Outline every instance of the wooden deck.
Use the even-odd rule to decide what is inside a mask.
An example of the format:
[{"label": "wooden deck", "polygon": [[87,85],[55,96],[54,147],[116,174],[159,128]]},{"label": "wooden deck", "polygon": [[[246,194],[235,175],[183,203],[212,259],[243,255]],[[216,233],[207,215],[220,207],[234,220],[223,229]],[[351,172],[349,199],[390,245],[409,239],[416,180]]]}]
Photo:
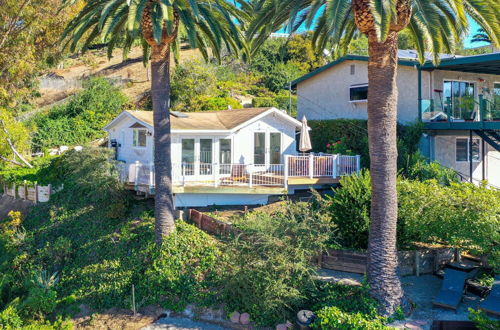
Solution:
[{"label": "wooden deck", "polygon": [[[226,185],[221,185],[215,186],[214,182],[190,182],[183,185],[173,185],[173,193],[190,194],[252,194],[275,195],[287,194],[287,189],[284,185],[284,178],[282,177],[275,176],[272,181],[273,185],[267,185],[263,182],[270,182],[268,177],[259,184],[259,179],[252,181],[255,183],[251,186],[246,182],[239,182],[238,184]],[[339,183],[339,179],[327,177],[319,178],[299,177],[288,178],[288,187],[299,186],[334,185]],[[132,183],[126,183],[125,186],[127,190],[133,190],[149,194],[154,194],[154,187],[152,190],[149,185],[143,184],[135,185]]]}]

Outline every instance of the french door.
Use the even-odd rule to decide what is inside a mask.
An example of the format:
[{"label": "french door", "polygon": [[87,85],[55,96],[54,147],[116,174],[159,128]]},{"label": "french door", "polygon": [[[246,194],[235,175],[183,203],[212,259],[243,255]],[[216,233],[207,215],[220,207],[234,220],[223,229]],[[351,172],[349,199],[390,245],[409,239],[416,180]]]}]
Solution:
[{"label": "french door", "polygon": [[254,132],[254,159],[253,163],[256,165],[267,166],[275,164],[282,164],[282,145],[282,137],[280,132]]},{"label": "french door", "polygon": [[181,140],[182,158],[182,170],[184,176],[194,176],[198,177],[202,176],[211,176],[213,173],[213,168],[214,150],[213,145],[214,140],[212,138],[198,137],[194,137],[192,138],[184,138]]}]

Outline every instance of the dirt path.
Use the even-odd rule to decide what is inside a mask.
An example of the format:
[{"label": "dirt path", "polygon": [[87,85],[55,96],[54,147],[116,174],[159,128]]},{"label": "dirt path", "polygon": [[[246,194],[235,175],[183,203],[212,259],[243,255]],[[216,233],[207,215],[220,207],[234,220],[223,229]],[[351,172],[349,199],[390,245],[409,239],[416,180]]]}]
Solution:
[{"label": "dirt path", "polygon": [[211,324],[192,320],[187,318],[171,317],[166,317],[160,319],[153,324],[146,327],[142,328],[142,330],[227,330],[230,328],[225,328],[221,326]]},{"label": "dirt path", "polygon": [[13,210],[14,211],[19,211],[22,213],[23,217],[26,216],[29,211],[34,204],[32,202],[28,201],[21,200],[15,199],[13,197],[5,195],[0,195],[0,221],[6,218],[9,212]]}]

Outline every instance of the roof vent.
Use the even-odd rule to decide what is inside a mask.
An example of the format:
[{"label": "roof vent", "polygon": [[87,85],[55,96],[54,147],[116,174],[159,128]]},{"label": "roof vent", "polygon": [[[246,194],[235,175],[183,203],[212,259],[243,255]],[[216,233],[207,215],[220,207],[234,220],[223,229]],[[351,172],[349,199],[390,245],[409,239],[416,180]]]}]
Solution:
[{"label": "roof vent", "polygon": [[174,117],[181,118],[187,118],[190,117],[186,114],[181,112],[176,111],[172,111],[170,112]]}]

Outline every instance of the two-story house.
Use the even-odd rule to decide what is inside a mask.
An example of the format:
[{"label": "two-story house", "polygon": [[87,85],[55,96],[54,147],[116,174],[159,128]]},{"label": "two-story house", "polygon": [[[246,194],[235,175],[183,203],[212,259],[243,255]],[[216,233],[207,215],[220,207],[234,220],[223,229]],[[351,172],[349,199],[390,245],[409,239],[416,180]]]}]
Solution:
[{"label": "two-story house", "polygon": [[[429,60],[420,66],[415,51],[398,51],[399,60],[397,80],[398,90],[398,121],[403,124],[409,124],[421,120],[426,128],[422,138],[421,152],[432,160],[454,169],[464,177],[474,182],[485,180],[492,186],[500,187],[500,53],[464,57],[443,55],[439,64],[435,65]],[[297,90],[299,119],[304,115],[310,120],[345,119],[367,119],[368,65],[368,57],[364,56],[347,55],[316,70],[296,80],[292,84]]]}]

